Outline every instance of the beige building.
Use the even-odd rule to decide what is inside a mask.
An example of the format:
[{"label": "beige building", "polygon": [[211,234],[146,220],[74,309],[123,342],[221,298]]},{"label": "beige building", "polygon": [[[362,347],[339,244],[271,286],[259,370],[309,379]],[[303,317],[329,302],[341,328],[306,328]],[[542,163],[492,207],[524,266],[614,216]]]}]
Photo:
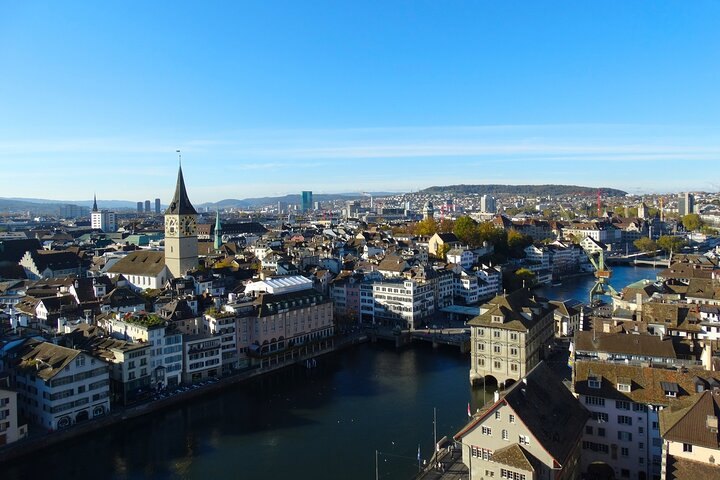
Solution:
[{"label": "beige building", "polygon": [[534,296],[529,290],[521,289],[507,295],[499,295],[480,307],[481,314],[467,323],[471,328],[471,354],[470,383],[484,382],[487,377],[494,377],[500,385],[505,385],[510,380],[515,381],[526,375],[544,356],[554,336],[554,323],[553,312],[555,308],[546,299]]},{"label": "beige building", "polygon": [[463,463],[469,470],[471,480],[500,479],[527,480],[567,480],[580,478],[580,442],[588,412],[544,363],[540,363],[529,372],[527,376],[496,397],[495,401],[473,416],[472,420],[453,438],[461,443]]},{"label": "beige building", "polygon": [[718,418],[720,414],[720,390],[714,389],[705,391],[686,399],[680,400],[660,413],[660,429],[663,439],[662,462],[662,480],[706,480],[720,478],[720,436],[718,432]]}]

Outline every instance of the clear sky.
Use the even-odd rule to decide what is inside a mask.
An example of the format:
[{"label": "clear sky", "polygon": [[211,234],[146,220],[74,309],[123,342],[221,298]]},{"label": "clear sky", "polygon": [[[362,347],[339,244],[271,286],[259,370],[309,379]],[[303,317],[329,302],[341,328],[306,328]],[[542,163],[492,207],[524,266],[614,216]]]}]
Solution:
[{"label": "clear sky", "polygon": [[318,193],[415,190],[432,185],[459,183],[566,183],[623,188],[631,193],[692,190],[720,191],[720,1],[390,1],[193,1],[49,2],[0,0],[0,196],[77,200],[92,198],[136,200],[171,197],[177,166],[176,148],[182,149],[186,182],[193,203],[313,190]]}]

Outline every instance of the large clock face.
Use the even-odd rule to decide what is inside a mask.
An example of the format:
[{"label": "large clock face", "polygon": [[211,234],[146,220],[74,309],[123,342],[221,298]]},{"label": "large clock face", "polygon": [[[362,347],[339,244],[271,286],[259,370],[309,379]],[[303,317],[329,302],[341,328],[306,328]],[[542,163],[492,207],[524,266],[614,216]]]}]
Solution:
[{"label": "large clock face", "polygon": [[183,235],[187,236],[191,236],[195,235],[196,229],[196,223],[193,217],[188,216],[181,219],[181,226],[180,230]]},{"label": "large clock face", "polygon": [[166,235],[176,235],[178,231],[178,227],[177,224],[176,219],[172,218],[168,218],[165,223],[165,227]]}]

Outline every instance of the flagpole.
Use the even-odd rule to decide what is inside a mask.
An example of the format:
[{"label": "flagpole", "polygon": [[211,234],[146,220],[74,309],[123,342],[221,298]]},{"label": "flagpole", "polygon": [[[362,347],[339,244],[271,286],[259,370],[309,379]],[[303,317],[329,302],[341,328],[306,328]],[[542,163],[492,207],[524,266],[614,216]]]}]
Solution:
[{"label": "flagpole", "polygon": [[378,460],[378,452],[379,451],[375,450],[375,479],[378,480],[379,480]]},{"label": "flagpole", "polygon": [[436,422],[436,409],[434,406],[433,431],[434,429],[434,449],[435,455],[437,452],[437,441]]}]

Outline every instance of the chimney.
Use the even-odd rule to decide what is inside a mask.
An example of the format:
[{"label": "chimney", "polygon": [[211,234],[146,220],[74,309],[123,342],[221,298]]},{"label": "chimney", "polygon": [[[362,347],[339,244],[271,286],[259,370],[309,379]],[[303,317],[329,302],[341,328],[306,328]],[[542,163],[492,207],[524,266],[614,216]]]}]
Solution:
[{"label": "chimney", "polygon": [[499,389],[494,392],[494,402],[497,402],[499,399]]}]

